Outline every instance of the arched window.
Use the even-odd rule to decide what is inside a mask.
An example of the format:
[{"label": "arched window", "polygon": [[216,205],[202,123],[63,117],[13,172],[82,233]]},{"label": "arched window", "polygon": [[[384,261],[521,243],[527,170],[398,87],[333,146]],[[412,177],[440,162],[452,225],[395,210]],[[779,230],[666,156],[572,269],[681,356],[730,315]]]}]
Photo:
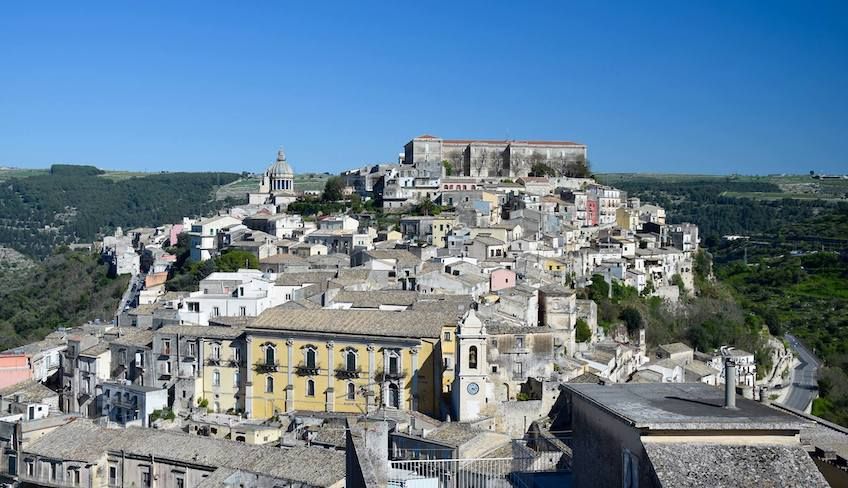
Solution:
[{"label": "arched window", "polygon": [[276,363],[275,358],[275,347],[269,344],[265,348],[265,363],[268,365],[273,365]]},{"label": "arched window", "polygon": [[316,368],[316,357],[317,353],[314,347],[307,347],[305,353],[306,368]]},{"label": "arched window", "polygon": [[314,380],[310,379],[306,381],[306,395],[309,396],[315,396],[315,384]]},{"label": "arched window", "polygon": [[477,369],[478,357],[477,346],[470,346],[469,351],[468,365],[469,369]]},{"label": "arched window", "polygon": [[399,387],[393,383],[389,385],[389,407],[400,408],[400,392]]},{"label": "arched window", "polygon": [[357,361],[356,354],[354,350],[348,350],[346,353],[346,359],[345,363],[347,371],[356,371]]},{"label": "arched window", "polygon": [[348,383],[347,386],[347,399],[350,400],[355,400],[355,385],[352,383]]},{"label": "arched window", "polygon": [[266,378],[265,385],[265,389],[266,393],[273,393],[274,389],[274,382],[273,377],[269,376],[267,377]]}]

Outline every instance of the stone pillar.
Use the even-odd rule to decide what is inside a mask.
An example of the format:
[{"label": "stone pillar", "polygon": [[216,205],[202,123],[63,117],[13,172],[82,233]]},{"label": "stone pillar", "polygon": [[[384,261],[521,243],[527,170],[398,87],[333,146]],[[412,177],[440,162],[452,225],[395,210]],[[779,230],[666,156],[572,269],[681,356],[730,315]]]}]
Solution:
[{"label": "stone pillar", "polygon": [[293,370],[293,339],[289,338],[286,342],[287,350],[287,381],[285,399],[285,408],[287,412],[294,410],[294,393]]},{"label": "stone pillar", "polygon": [[[245,416],[248,418],[252,418],[253,406],[253,381],[255,373],[253,369],[252,347],[251,347],[253,339],[248,335],[245,340],[245,353],[244,358],[246,367],[245,384],[245,402],[244,406],[245,410]],[[198,349],[202,348],[201,344]]]},{"label": "stone pillar", "polygon": [[373,387],[375,380],[376,369],[375,356],[375,346],[372,344],[368,344],[366,349],[368,353],[368,381],[365,395],[366,397],[366,413],[370,413],[370,408],[374,406],[375,394]]},{"label": "stone pillar", "polygon": [[327,389],[325,395],[325,410],[328,412],[334,412],[334,383],[333,379],[334,367],[334,341],[328,341],[326,346],[328,351],[327,360]]},{"label": "stone pillar", "polygon": [[420,346],[411,347],[411,363],[412,367],[411,376],[411,399],[410,406],[411,410],[416,411],[418,410],[418,405],[420,396],[420,392],[418,390],[418,380],[419,360]]},{"label": "stone pillar", "polygon": [[388,389],[389,382],[386,377],[388,370],[388,356],[385,347],[382,352],[383,374],[383,378],[381,382],[381,405],[384,409],[388,406],[389,394],[389,387]]}]

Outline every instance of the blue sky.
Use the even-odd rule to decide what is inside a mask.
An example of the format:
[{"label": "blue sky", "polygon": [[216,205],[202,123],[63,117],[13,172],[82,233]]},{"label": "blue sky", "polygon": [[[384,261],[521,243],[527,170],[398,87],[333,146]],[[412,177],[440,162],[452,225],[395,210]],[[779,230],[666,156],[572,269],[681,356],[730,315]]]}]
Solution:
[{"label": "blue sky", "polygon": [[43,167],[55,162],[85,163],[113,169],[257,171],[271,162],[279,145],[284,145],[296,171],[334,171],[371,162],[392,161],[409,138],[426,132],[448,138],[564,139],[587,143],[594,171],[715,173],[848,172],[848,2],[716,1],[598,2],[227,2],[9,2],[0,7],[0,165]]}]

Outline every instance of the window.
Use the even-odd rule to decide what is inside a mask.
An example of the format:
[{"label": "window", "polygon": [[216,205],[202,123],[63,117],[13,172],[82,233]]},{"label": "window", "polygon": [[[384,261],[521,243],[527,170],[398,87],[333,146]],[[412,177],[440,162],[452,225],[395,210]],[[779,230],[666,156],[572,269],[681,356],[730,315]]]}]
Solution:
[{"label": "window", "polygon": [[518,349],[523,349],[524,347],[524,337],[522,336],[516,336],[515,339],[515,347]]},{"label": "window", "polygon": [[221,354],[221,346],[218,344],[213,344],[211,349],[212,353],[212,358],[216,360],[220,360]]},{"label": "window", "polygon": [[165,361],[163,365],[163,370],[164,374],[169,375],[171,374],[171,364],[169,361]]},{"label": "window", "polygon": [[67,469],[67,478],[71,485],[76,486],[80,485],[80,472],[78,468],[72,467]]},{"label": "window", "polygon": [[176,488],[185,488],[185,481],[183,477],[181,476],[180,476],[176,478]]},{"label": "window", "polygon": [[268,393],[273,393],[274,389],[274,382],[273,377],[269,376],[267,378],[266,376],[265,387],[265,392]]},{"label": "window", "polygon": [[469,369],[477,369],[478,358],[477,355],[477,346],[470,346],[469,350],[468,365]]},{"label": "window", "polygon": [[151,487],[151,478],[150,467],[141,467],[141,487]]},{"label": "window", "polygon": [[246,307],[245,306],[241,306],[239,310],[239,316],[243,317],[247,315]]},{"label": "window", "polygon": [[17,476],[17,458],[14,454],[10,454],[7,459],[8,467],[7,471],[9,475],[13,476]]},{"label": "window", "polygon": [[162,342],[162,353],[166,355],[170,355],[171,353],[170,340],[168,339],[163,339]]},{"label": "window", "polygon": [[35,465],[33,460],[27,460],[26,463],[26,471],[28,476],[33,477],[35,472]]},{"label": "window", "polygon": [[266,365],[275,365],[276,361],[275,360],[275,348],[271,345],[266,345],[265,350],[265,361]]},{"label": "window", "polygon": [[116,485],[118,481],[117,478],[117,466],[113,465],[109,465],[109,484],[112,485]]},{"label": "window", "polygon": [[58,465],[55,463],[50,463],[50,480],[56,481],[57,477]]},{"label": "window", "polygon": [[357,359],[355,351],[349,349],[346,353],[346,371],[356,371]]},{"label": "window", "polygon": [[443,360],[443,365],[445,370],[447,370],[451,369],[452,365],[452,361],[450,357],[444,357]]},{"label": "window", "polygon": [[[190,312],[199,312],[200,307],[198,302],[187,302],[188,310]],[[149,485],[144,485],[147,486]]]},{"label": "window", "polygon": [[188,345],[188,356],[195,357],[196,355],[196,343],[194,342],[189,342]]},{"label": "window", "polygon": [[523,363],[521,362],[515,362],[514,364],[513,371],[516,376],[522,376],[523,374]]},{"label": "window", "polygon": [[451,337],[451,332],[447,331],[445,332],[444,333],[444,339],[446,342],[450,342],[452,340]]},{"label": "window", "polygon": [[315,348],[311,347],[307,347],[305,352],[306,368],[316,368],[316,352]]},{"label": "window", "polygon": [[236,346],[234,346],[233,349],[233,357],[236,362],[240,362],[241,360],[241,354],[240,349]]},{"label": "window", "polygon": [[355,400],[355,385],[352,383],[348,383],[347,386],[347,400]]},{"label": "window", "polygon": [[240,383],[240,373],[239,371],[235,371],[233,375],[233,386],[237,388],[239,387]]},{"label": "window", "polygon": [[126,349],[120,349],[119,352],[119,356],[121,365],[126,365],[127,361],[127,353]]},{"label": "window", "polygon": [[220,316],[220,311],[219,307],[215,306],[217,307],[213,307],[212,311],[212,315],[213,317],[217,317]]},{"label": "window", "polygon": [[315,384],[314,380],[310,379],[306,381],[306,395],[311,397],[316,395],[315,394]]},{"label": "window", "polygon": [[393,351],[389,354],[388,363],[388,369],[390,374],[395,375],[399,373],[400,366],[399,365],[399,357],[398,353]]},{"label": "window", "polygon": [[212,382],[213,386],[220,386],[220,382],[221,376],[220,371],[216,370],[214,370],[212,376]]}]

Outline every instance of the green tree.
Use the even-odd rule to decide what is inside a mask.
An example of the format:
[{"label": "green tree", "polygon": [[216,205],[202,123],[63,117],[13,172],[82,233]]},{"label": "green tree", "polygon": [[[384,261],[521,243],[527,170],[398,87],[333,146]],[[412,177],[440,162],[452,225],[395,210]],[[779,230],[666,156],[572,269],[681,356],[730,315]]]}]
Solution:
[{"label": "green tree", "polygon": [[681,297],[685,295],[686,291],[685,285],[682,276],[679,274],[674,274],[671,279],[671,284],[672,284],[678,287],[679,291]]},{"label": "green tree", "polygon": [[592,336],[591,330],[588,324],[583,318],[577,320],[576,325],[576,332],[575,341],[583,343],[588,342]]},{"label": "green tree", "polygon": [[258,269],[259,265],[258,258],[253,254],[246,251],[238,250],[230,250],[215,259],[215,270],[221,272],[234,272],[240,269]]},{"label": "green tree", "polygon": [[328,179],[325,184],[325,187],[322,194],[322,200],[326,202],[333,202],[343,200],[343,191],[345,186],[344,181],[340,176],[333,176]]},{"label": "green tree", "polygon": [[453,169],[454,171],[453,164],[448,160],[443,160],[442,162],[443,168],[444,166],[446,176],[452,176],[453,174]]},{"label": "green tree", "polygon": [[351,211],[355,213],[359,213],[364,210],[364,206],[361,198],[358,193],[353,193],[350,199]]},{"label": "green tree", "polygon": [[541,177],[545,177],[556,176],[556,171],[550,166],[541,162],[537,162],[532,164],[530,172],[531,176]]},{"label": "green tree", "polygon": [[636,330],[640,329],[644,326],[644,322],[642,316],[640,312],[637,308],[631,307],[626,307],[620,312],[620,317],[624,322],[629,332],[632,332]]},{"label": "green tree", "polygon": [[592,283],[589,287],[589,298],[596,302],[607,301],[609,298],[610,290],[609,285],[605,280],[602,274],[595,274],[592,277]]},{"label": "green tree", "polygon": [[416,215],[426,215],[424,216],[439,215],[441,212],[441,207],[437,205],[429,198],[425,197],[419,204],[414,207],[412,213]]}]

